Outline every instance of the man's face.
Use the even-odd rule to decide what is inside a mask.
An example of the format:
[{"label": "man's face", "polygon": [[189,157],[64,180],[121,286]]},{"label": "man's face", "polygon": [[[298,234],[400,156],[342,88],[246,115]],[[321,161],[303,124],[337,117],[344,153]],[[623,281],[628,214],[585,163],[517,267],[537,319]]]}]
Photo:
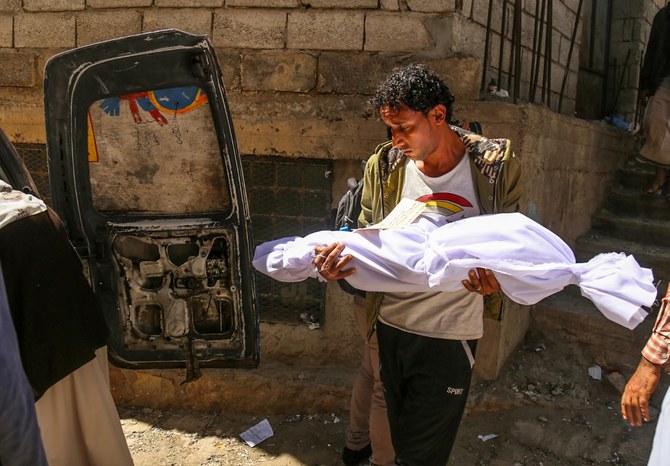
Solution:
[{"label": "man's face", "polygon": [[437,105],[426,114],[401,106],[398,110],[385,106],[380,109],[380,116],[384,122],[391,130],[393,146],[401,150],[406,156],[415,161],[423,161],[435,152],[439,142],[440,132],[438,126],[445,122],[445,109],[443,105]]}]

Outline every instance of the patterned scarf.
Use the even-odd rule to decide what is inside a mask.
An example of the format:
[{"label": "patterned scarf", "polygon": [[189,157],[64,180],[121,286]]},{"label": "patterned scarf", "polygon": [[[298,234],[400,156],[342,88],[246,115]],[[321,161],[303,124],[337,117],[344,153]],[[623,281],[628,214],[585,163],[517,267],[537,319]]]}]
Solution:
[{"label": "patterned scarf", "polygon": [[[509,150],[509,140],[501,138],[497,139],[490,139],[466,130],[459,127],[450,125],[451,129],[458,135],[463,142],[466,148],[466,154],[473,159],[475,165],[483,175],[487,177],[492,184],[496,181],[501,165]],[[397,168],[399,164],[405,160],[405,155],[397,148],[391,147],[385,157],[380,158],[381,172],[387,175]]]},{"label": "patterned scarf", "polygon": [[31,195],[12,189],[12,187],[4,181],[0,180],[0,229],[17,220],[46,211],[47,207],[43,201]]}]

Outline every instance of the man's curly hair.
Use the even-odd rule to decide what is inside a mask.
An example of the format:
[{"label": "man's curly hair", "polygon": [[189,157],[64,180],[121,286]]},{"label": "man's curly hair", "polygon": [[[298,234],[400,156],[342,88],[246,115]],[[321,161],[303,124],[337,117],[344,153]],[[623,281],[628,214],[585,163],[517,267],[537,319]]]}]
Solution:
[{"label": "man's curly hair", "polygon": [[454,98],[447,86],[436,73],[423,64],[411,64],[404,67],[394,69],[390,75],[378,86],[375,95],[369,102],[373,110],[378,114],[381,108],[387,106],[397,111],[403,105],[412,110],[421,112],[425,114],[438,104],[444,104],[447,110],[447,121],[451,123],[452,109]]}]

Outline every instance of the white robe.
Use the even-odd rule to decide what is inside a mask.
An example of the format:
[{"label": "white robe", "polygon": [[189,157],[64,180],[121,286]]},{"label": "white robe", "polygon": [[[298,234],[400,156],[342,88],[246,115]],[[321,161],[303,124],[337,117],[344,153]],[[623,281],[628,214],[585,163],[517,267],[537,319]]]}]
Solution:
[{"label": "white robe", "polygon": [[468,278],[468,271],[480,267],[492,270],[506,295],[517,303],[531,305],[561,290],[569,284],[579,285],[583,295],[591,300],[607,318],[631,330],[648,315],[641,306],[651,306],[657,295],[651,270],[640,267],[633,257],[620,253],[600,254],[586,263],[576,263],[573,252],[557,235],[520,213],[475,216],[438,227],[425,217],[420,217],[415,223],[401,228],[357,230],[353,232],[319,231],[303,237],[289,237],[263,243],[256,248],[253,263],[257,270],[279,281],[294,282],[321,276],[313,263],[315,246],[340,242],[346,244],[342,255],[351,254],[355,259],[349,264],[357,270],[345,280],[360,290],[383,292],[393,291],[398,292],[452,291],[463,289],[462,280]]}]

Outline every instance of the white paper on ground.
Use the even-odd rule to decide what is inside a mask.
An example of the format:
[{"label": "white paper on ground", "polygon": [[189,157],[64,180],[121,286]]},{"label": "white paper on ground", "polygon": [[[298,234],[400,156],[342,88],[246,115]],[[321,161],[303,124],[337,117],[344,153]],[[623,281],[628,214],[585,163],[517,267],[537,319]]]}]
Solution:
[{"label": "white paper on ground", "polygon": [[253,426],[239,435],[249,446],[254,447],[273,435],[273,431],[271,426],[268,420],[266,419]]}]

